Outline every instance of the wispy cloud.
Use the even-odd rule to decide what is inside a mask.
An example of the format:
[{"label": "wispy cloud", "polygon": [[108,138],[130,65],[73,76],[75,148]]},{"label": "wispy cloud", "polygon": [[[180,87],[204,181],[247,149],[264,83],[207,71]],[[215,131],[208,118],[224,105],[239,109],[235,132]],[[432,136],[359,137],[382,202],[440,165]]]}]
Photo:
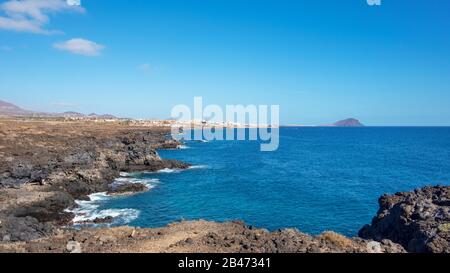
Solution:
[{"label": "wispy cloud", "polygon": [[68,5],[65,0],[9,0],[0,4],[0,29],[21,32],[29,32],[39,34],[49,34],[60,33],[60,31],[51,30],[45,29],[50,20],[49,17],[50,14],[66,11],[83,12],[86,11],[80,6]]},{"label": "wispy cloud", "polygon": [[101,52],[104,48],[104,46],[88,40],[80,38],[74,38],[76,39],[71,39],[67,41],[57,43],[53,45],[55,49],[66,51],[75,54],[87,56],[97,56],[101,54]]}]

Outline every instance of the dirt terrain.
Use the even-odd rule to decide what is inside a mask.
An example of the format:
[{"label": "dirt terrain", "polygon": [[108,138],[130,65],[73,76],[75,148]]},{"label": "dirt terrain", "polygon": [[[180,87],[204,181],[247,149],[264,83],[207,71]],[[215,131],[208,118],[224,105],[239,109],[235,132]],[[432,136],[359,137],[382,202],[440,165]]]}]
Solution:
[{"label": "dirt terrain", "polygon": [[60,231],[57,235],[30,242],[22,242],[10,244],[0,244],[0,252],[63,253],[161,253],[323,253],[327,252],[366,253],[382,253],[386,252],[401,253],[405,251],[401,246],[386,240],[380,243],[368,240],[356,239],[350,239],[332,232],[328,232],[316,237],[301,233],[297,230],[289,229],[271,233],[266,230],[249,227],[240,222],[218,223],[201,221],[174,223],[164,228],[150,229],[143,229],[128,227],[123,227],[103,229],[87,229],[80,231]]}]

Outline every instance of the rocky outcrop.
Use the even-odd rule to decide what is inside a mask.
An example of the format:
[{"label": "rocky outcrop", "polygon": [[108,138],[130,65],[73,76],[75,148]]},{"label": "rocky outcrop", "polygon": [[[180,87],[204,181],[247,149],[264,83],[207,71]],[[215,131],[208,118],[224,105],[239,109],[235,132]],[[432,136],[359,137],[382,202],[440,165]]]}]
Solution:
[{"label": "rocky outcrop", "polygon": [[71,230],[61,231],[58,235],[27,242],[0,244],[0,252],[23,252],[40,253],[44,252],[69,253],[74,251],[88,253],[137,253],[141,252],[150,253],[268,253],[400,253],[406,252],[403,247],[388,240],[378,242],[356,238],[348,238],[332,232],[327,232],[318,236],[313,236],[302,233],[294,229],[289,229],[273,232],[248,226],[241,222],[218,223],[203,221],[191,221],[174,223],[162,228],[148,229],[125,227],[97,229]]},{"label": "rocky outcrop", "polygon": [[71,213],[64,212],[64,210],[74,204],[74,198],[69,194],[63,191],[58,191],[51,196],[41,201],[32,203],[28,205],[22,206],[17,207],[11,210],[14,216],[19,218],[30,217],[37,219],[41,223],[51,222],[60,225],[69,224],[73,216]]},{"label": "rocky outcrop", "polygon": [[[157,153],[156,148],[176,147],[180,144],[166,139],[169,129],[163,128],[133,127],[119,123],[77,122],[61,122],[41,120],[34,121],[14,120],[0,120],[0,155],[2,159],[0,166],[0,219],[4,224],[0,226],[0,242],[4,236],[7,241],[34,239],[51,233],[51,226],[65,225],[71,221],[73,215],[63,210],[75,206],[74,199],[87,199],[89,194],[97,192],[106,192],[112,189],[108,186],[123,172],[155,171],[167,168],[186,169],[189,165],[178,161],[161,159]],[[132,185],[123,185],[115,191],[120,194],[142,191],[146,189],[144,185],[136,184]]]},{"label": "rocky outcrop", "polygon": [[379,241],[383,239],[389,239],[404,246],[410,252],[417,252],[450,253],[450,187],[440,186],[434,187],[426,187],[422,189],[418,189],[413,192],[398,193],[394,195],[384,195],[379,201],[380,208],[371,225],[365,226],[359,233],[360,237]]},{"label": "rocky outcrop", "polygon": [[[118,176],[119,172],[148,171],[155,171],[166,168],[188,168],[187,164],[172,160],[162,160],[158,155],[155,149],[164,148],[177,148],[176,141],[166,139],[167,129],[147,129],[122,126],[110,126],[85,123],[87,124],[79,124],[79,131],[76,127],[76,123],[61,123],[53,127],[47,124],[23,123],[18,124],[28,126],[28,131],[15,130],[5,124],[2,130],[5,137],[0,140],[0,145],[4,160],[0,168],[0,188],[17,187],[29,183],[33,183],[62,186],[75,195],[81,195],[91,193],[105,188],[110,179]],[[68,183],[73,185],[65,185],[64,181]]]},{"label": "rocky outcrop", "polygon": [[192,238],[182,241],[175,245],[180,247],[203,248],[212,249],[212,252],[218,251],[219,252],[230,250],[234,252],[247,253],[401,253],[405,252],[402,246],[395,244],[388,240],[378,242],[356,238],[348,238],[334,232],[326,232],[318,236],[312,236],[301,232],[296,229],[286,229],[273,232],[248,226],[241,222],[235,222],[231,223],[225,223],[223,227],[217,231],[209,232],[198,238]]},{"label": "rocky outcrop", "polygon": [[106,193],[109,195],[128,195],[140,192],[143,192],[149,189],[143,184],[139,183],[125,183],[127,184],[122,184],[112,188]]},{"label": "rocky outcrop", "polygon": [[113,222],[114,221],[114,217],[110,216],[108,216],[104,218],[95,218],[95,219],[82,222],[80,224],[88,225],[95,224],[108,224]]},{"label": "rocky outcrop", "polygon": [[178,148],[180,144],[179,142],[175,140],[170,139],[163,142],[159,143],[158,143],[153,146],[156,149],[176,149]]}]

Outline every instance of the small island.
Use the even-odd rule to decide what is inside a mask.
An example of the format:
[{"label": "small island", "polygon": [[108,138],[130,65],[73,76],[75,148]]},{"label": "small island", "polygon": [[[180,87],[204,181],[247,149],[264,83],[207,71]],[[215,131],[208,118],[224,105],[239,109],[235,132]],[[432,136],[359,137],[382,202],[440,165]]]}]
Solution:
[{"label": "small island", "polygon": [[359,120],[353,118],[349,118],[337,122],[332,125],[332,126],[339,127],[364,127],[366,126],[359,121]]}]

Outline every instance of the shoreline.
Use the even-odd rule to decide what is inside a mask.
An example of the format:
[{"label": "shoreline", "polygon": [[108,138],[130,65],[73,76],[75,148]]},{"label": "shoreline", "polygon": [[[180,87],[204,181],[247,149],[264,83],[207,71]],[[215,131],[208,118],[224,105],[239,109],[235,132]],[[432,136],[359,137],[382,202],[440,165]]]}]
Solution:
[{"label": "shoreline", "polygon": [[78,205],[72,208],[68,208],[63,211],[74,214],[74,216],[69,227],[85,228],[94,227],[98,228],[107,227],[116,227],[128,224],[132,221],[138,218],[141,211],[136,209],[129,208],[117,209],[107,209],[97,210],[102,202],[112,200],[115,198],[126,198],[131,196],[145,193],[150,191],[160,183],[160,179],[154,178],[144,179],[134,177],[139,175],[151,173],[169,173],[186,171],[195,169],[204,168],[204,165],[191,165],[185,169],[171,169],[167,168],[149,172],[145,171],[141,172],[125,173],[121,173],[119,177],[110,182],[110,186],[119,183],[114,190],[102,192],[96,192],[88,195],[89,200],[78,199],[74,202]]},{"label": "shoreline", "polygon": [[143,128],[124,125],[120,123],[76,122],[60,122],[41,120],[26,121],[11,119],[0,121],[0,128],[5,137],[0,140],[1,152],[5,160],[0,169],[0,218],[2,222],[0,229],[0,241],[23,241],[37,239],[45,235],[50,235],[56,227],[69,224],[75,216],[65,211],[76,206],[75,200],[87,200],[89,195],[93,193],[113,191],[109,186],[124,172],[156,171],[168,168],[187,168],[191,165],[174,160],[165,160],[160,158],[155,150],[177,148],[180,143],[166,138],[168,128],[153,127]]},{"label": "shoreline", "polygon": [[[104,124],[84,122],[73,123],[36,121],[19,122],[0,120],[0,126],[7,137],[0,142],[0,150],[7,164],[1,168],[0,193],[0,252],[78,252],[80,248],[84,252],[159,252],[277,252],[406,252],[450,252],[448,233],[450,229],[449,221],[450,187],[428,187],[409,193],[401,193],[383,196],[380,200],[380,210],[371,224],[361,228],[360,237],[348,238],[333,232],[326,232],[316,237],[291,229],[273,232],[248,226],[241,222],[218,223],[202,221],[178,222],[156,229],[122,227],[73,230],[73,226],[66,229],[62,228],[74,220],[75,214],[66,211],[76,205],[76,200],[87,201],[89,194],[109,192],[113,183],[125,172],[159,171],[166,169],[186,169],[194,166],[174,160],[165,160],[159,157],[157,149],[178,149],[181,143],[166,138],[168,128],[127,126],[122,124]],[[144,187],[132,183],[116,190],[117,194],[140,192]],[[109,241],[124,244],[122,248],[108,248],[104,241],[105,234],[109,234]],[[435,214],[445,212],[441,218],[430,217],[430,207]],[[107,223],[111,218],[88,219],[100,223]],[[69,239],[90,235],[93,241]],[[9,141],[17,144],[13,147],[4,146]],[[80,247],[74,250],[68,247],[69,243]],[[403,224],[405,216],[409,221],[408,225]],[[151,239],[147,237],[156,233]]]}]

